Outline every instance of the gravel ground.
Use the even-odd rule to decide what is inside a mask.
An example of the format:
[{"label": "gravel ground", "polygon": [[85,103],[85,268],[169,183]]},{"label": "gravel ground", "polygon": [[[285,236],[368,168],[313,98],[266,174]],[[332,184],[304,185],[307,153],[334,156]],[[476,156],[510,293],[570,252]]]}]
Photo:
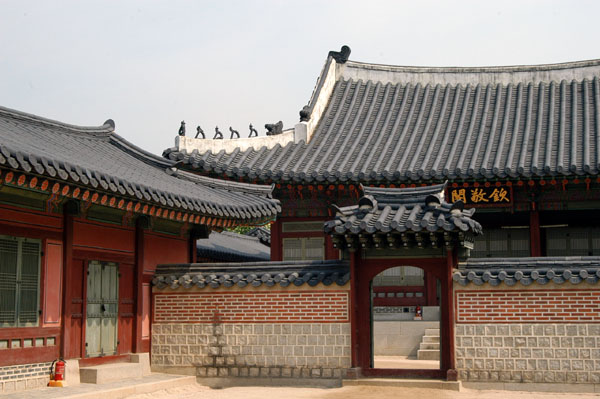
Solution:
[{"label": "gravel ground", "polygon": [[221,389],[213,389],[195,384],[144,394],[130,396],[126,399],[267,399],[362,399],[366,398],[373,399],[396,398],[429,399],[537,399],[598,398],[598,394],[517,392],[509,391],[483,391],[464,389],[460,392],[431,389],[359,386],[352,386],[331,389],[284,387],[237,387]]}]

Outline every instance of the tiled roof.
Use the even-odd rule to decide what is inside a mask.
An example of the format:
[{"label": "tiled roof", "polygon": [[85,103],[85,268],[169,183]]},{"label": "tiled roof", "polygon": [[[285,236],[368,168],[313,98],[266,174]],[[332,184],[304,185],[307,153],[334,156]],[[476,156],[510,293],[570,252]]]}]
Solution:
[{"label": "tiled roof", "polygon": [[245,234],[248,236],[255,237],[259,239],[261,243],[270,247],[271,243],[271,230],[263,227],[254,227]]},{"label": "tiled roof", "polygon": [[512,286],[518,283],[526,286],[535,283],[543,285],[552,282],[558,284],[568,283],[577,284],[584,282],[595,284],[600,280],[600,257],[542,257],[540,258],[502,258],[492,259],[484,258],[470,259],[465,263],[459,265],[459,269],[454,272],[453,280],[464,286],[472,283],[479,286],[485,284],[496,286],[502,283]]},{"label": "tiled roof", "polygon": [[0,167],[60,180],[81,187],[94,189],[148,203],[213,217],[236,220],[243,223],[264,222],[275,218],[280,208],[278,201],[271,199],[271,187],[221,181],[179,171],[174,163],[149,153],[130,143],[114,133],[114,123],[110,120],[100,127],[79,127],[0,107]]},{"label": "tiled roof", "polygon": [[349,263],[337,260],[328,261],[293,261],[236,263],[190,264],[158,265],[152,282],[155,287],[162,288],[168,287],[175,289],[179,287],[188,288],[195,287],[202,288],[237,287],[242,288],[250,285],[254,287],[266,286],[271,287],[278,285],[284,287],[291,285],[300,286],[304,284],[315,286],[320,283],[328,286],[334,284],[342,286],[350,280]]},{"label": "tiled roof", "polygon": [[[168,148],[163,155],[202,172],[260,181],[310,183],[333,182],[391,183],[434,180],[552,177],[583,175],[598,175],[600,166],[600,60],[533,66],[460,68],[399,67],[368,64],[349,61],[332,69],[325,68],[319,82],[325,81],[328,73],[335,73],[335,83],[324,113],[311,116],[320,118],[309,141],[242,151],[211,153],[186,152]],[[318,86],[311,103],[327,93]]]},{"label": "tiled roof", "polygon": [[325,223],[325,232],[333,235],[335,245],[352,246],[359,242],[365,247],[373,246],[377,248],[419,246],[417,247],[449,245],[456,234],[467,235],[480,234],[482,230],[480,224],[471,218],[475,209],[465,210],[461,200],[451,204],[444,201],[445,184],[424,187],[400,189],[361,187],[364,193],[357,205],[340,208],[334,207],[336,211],[335,219]]},{"label": "tiled roof", "polygon": [[240,262],[247,262],[266,261],[270,260],[270,250],[269,246],[265,245],[256,237],[249,236],[226,231],[220,232],[212,231],[207,239],[197,239],[197,255],[201,258],[208,258],[217,261]]}]

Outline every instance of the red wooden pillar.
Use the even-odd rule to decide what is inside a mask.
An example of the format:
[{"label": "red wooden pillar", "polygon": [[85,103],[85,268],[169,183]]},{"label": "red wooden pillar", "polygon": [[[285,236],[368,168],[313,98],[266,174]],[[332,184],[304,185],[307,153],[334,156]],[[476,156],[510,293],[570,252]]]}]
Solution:
[{"label": "red wooden pillar", "polygon": [[281,233],[282,235],[282,224],[280,220],[276,220],[271,226],[271,261],[279,261],[283,260],[283,251],[282,244],[283,246],[282,238]]},{"label": "red wooden pillar", "polygon": [[145,229],[147,228],[148,222],[146,218],[139,218],[136,220],[135,233],[135,286],[134,290],[135,294],[136,311],[134,331],[133,348],[133,353],[139,353],[143,352],[142,345],[142,324],[144,303],[143,288],[144,258],[145,234]]},{"label": "red wooden pillar", "polygon": [[197,245],[196,243],[197,239],[197,235],[194,230],[190,230],[189,234],[188,249],[189,247],[188,261],[191,263],[196,263],[197,261]]},{"label": "red wooden pillar", "polygon": [[359,345],[358,338],[358,333],[359,325],[357,317],[358,317],[358,305],[357,298],[358,294],[357,289],[357,265],[359,257],[359,251],[350,251],[350,313],[351,335],[351,366],[354,368],[359,367],[358,358],[359,357],[358,352]]},{"label": "red wooden pillar", "polygon": [[73,261],[73,245],[74,215],[77,213],[75,204],[68,202],[63,206],[63,299],[62,314],[61,337],[61,348],[60,353],[62,358],[70,358],[71,353],[73,352],[71,346],[76,340],[72,338],[72,334],[77,330],[71,328],[72,321],[71,310],[73,291],[72,265]]},{"label": "red wooden pillar", "polygon": [[537,257],[541,256],[541,236],[539,215],[539,211],[535,210],[530,210],[530,255],[533,257]]},{"label": "red wooden pillar", "polygon": [[452,276],[453,269],[457,264],[457,255],[456,250],[447,250],[446,266],[441,283],[442,284],[441,329],[441,370],[447,370],[447,379],[453,381],[457,380],[457,373],[455,369],[455,344],[454,321],[453,283]]}]

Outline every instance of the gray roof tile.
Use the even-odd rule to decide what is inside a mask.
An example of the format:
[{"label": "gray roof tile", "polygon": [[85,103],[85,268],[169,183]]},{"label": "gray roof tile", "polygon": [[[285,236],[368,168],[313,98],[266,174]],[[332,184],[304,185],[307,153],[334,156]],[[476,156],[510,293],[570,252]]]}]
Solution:
[{"label": "gray roof tile", "polygon": [[[530,67],[464,68],[430,68],[388,67],[350,62],[342,66],[329,102],[309,143],[293,143],[268,149],[238,151],[231,154],[220,153],[188,154],[169,148],[163,155],[204,171],[241,178],[280,182],[343,182],[390,183],[454,179],[492,179],[573,176],[600,173],[600,61]],[[388,81],[372,80],[389,76]]]},{"label": "gray roof tile", "polygon": [[[463,210],[464,204],[459,201],[451,204],[444,201],[445,184],[424,187],[400,189],[361,187],[364,194],[359,200],[358,205],[336,208],[336,218],[325,223],[324,229],[326,233],[334,235],[334,245],[345,244],[352,247],[359,240],[363,246],[372,245],[378,248],[401,246],[409,247],[412,240],[406,233],[416,233],[416,246],[430,246],[449,245],[450,236],[458,234],[467,235],[480,234],[482,230],[481,225],[471,218],[475,209]],[[438,237],[439,233],[447,233],[445,238]],[[450,241],[456,241],[454,236]]]},{"label": "gray roof tile", "polygon": [[259,238],[226,231],[220,233],[212,231],[207,239],[197,239],[197,255],[202,258],[208,258],[217,261],[242,262],[249,262],[266,261],[270,260],[270,247],[260,242]]},{"label": "gray roof tile", "polygon": [[542,257],[540,258],[499,258],[495,259],[481,258],[473,258],[459,265],[459,269],[453,273],[453,280],[459,284],[465,286],[471,283],[480,286],[486,284],[496,286],[502,283],[512,286],[518,283],[526,286],[535,283],[543,285],[552,282],[556,284],[562,284],[566,282],[573,284],[579,284],[583,282],[596,285],[600,279],[600,257]]},{"label": "gray roof tile", "polygon": [[242,288],[251,285],[255,287],[265,286],[270,287],[277,285],[284,287],[291,285],[299,286],[306,284],[313,286],[322,283],[327,286],[334,284],[341,286],[345,285],[350,279],[349,263],[337,260],[327,261],[292,261],[270,262],[228,263],[200,264],[180,264],[158,265],[152,282],[155,287],[162,288],[168,287],[175,289],[180,287],[187,288],[197,287],[201,288],[238,287]]},{"label": "gray roof tile", "polygon": [[109,120],[101,127],[85,127],[75,126],[0,107],[0,166],[59,179],[77,185],[95,188],[119,195],[209,216],[216,216],[246,222],[264,222],[275,218],[280,209],[279,203],[271,198],[272,187],[222,181],[208,178],[177,170],[175,163],[149,153],[130,143],[113,132],[115,123]]}]

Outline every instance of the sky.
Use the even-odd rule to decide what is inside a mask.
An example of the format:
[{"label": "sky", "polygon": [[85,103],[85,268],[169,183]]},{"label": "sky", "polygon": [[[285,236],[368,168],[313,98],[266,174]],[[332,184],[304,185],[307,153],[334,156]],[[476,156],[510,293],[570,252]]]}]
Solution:
[{"label": "sky", "polygon": [[458,1],[304,0],[300,1],[264,0],[213,1],[151,0],[37,0],[0,0],[0,105],[75,125],[98,126],[110,118],[116,122],[116,133],[142,148],[158,155],[173,144],[181,121],[185,119],[188,136],[193,135],[198,124],[211,138],[217,125],[227,138],[230,125],[246,137],[251,122],[263,136],[265,124],[282,120],[286,129],[298,122],[298,112],[308,101],[329,51],[348,45],[352,50],[350,60],[383,64],[415,66],[473,66],[539,64],[600,58],[599,1]]}]

